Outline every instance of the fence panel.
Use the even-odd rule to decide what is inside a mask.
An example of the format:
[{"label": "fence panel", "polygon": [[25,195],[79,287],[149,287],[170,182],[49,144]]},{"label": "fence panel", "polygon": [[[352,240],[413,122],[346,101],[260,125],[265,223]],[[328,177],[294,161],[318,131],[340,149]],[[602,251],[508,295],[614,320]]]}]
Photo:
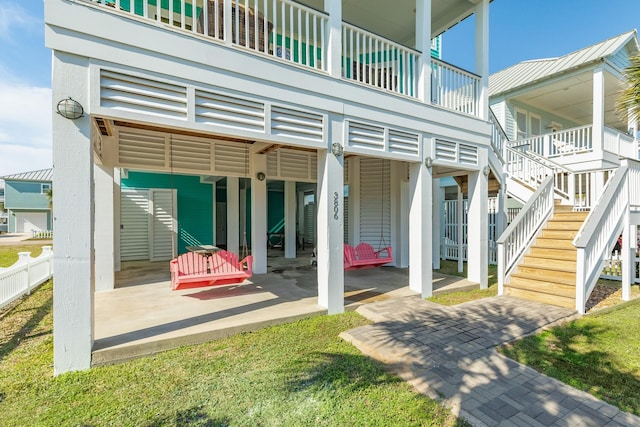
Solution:
[{"label": "fence panel", "polygon": [[19,260],[13,265],[7,268],[0,268],[0,309],[23,295],[28,294],[35,288],[49,279],[53,276],[53,253],[50,246],[43,246],[41,255],[36,258],[30,258],[30,252],[23,252],[19,253]]}]

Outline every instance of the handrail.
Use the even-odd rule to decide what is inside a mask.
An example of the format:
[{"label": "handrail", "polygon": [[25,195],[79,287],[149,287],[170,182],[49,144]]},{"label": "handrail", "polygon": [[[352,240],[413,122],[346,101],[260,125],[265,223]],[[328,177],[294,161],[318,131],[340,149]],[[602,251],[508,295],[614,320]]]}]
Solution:
[{"label": "handrail", "polygon": [[520,211],[516,217],[497,240],[498,250],[498,292],[501,296],[504,291],[504,283],[519,259],[532,244],[535,236],[539,233],[544,223],[553,213],[554,205],[553,176],[547,176],[529,200]]},{"label": "handrail", "polygon": [[492,133],[491,144],[494,151],[502,163],[503,164],[505,163],[503,150],[509,142],[509,138],[507,137],[506,133],[491,108],[489,108],[489,120],[492,125]]},{"label": "handrail", "polygon": [[628,172],[629,168],[627,162],[623,160],[622,165],[614,172],[613,176],[606,184],[602,195],[588,215],[573,241],[574,245],[577,249],[576,280],[576,308],[582,315],[585,311],[586,300],[599,278],[604,258],[612,243],[618,236],[623,225],[624,217],[629,207],[629,187]]}]

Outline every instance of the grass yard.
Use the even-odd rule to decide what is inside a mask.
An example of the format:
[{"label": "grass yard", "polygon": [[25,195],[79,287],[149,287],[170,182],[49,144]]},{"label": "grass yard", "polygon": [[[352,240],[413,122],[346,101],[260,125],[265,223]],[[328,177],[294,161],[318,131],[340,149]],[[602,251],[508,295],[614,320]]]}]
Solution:
[{"label": "grass yard", "polygon": [[640,304],[640,300],[635,300],[628,303],[592,315],[586,316],[578,320],[523,339],[511,345],[498,349],[501,353],[561,381],[587,392],[616,406],[625,411],[640,415]]},{"label": "grass yard", "polygon": [[[464,291],[438,295],[428,298],[427,300],[440,304],[449,306],[458,304],[483,298],[491,297],[497,295],[497,266],[493,265],[488,265],[488,289],[483,290],[479,289],[475,289],[471,291]],[[437,272],[444,274],[467,278],[467,263],[463,263],[463,273],[457,272],[457,261],[441,260],[441,268]]]},{"label": "grass yard", "polygon": [[368,323],[365,319],[353,312],[328,317],[324,316],[241,335],[202,345],[182,348],[122,364],[52,377],[52,283],[48,282],[0,318],[0,420],[2,426],[77,425],[159,426],[164,425],[233,426],[442,426],[467,425],[442,406],[413,391],[406,383],[386,372],[382,365],[361,355],[358,350],[338,337],[339,332]]},{"label": "grass yard", "polygon": [[41,246],[37,245],[18,245],[14,246],[0,246],[0,268],[5,268],[10,266],[14,264],[18,259],[18,252],[31,252],[30,256],[35,258],[41,254],[42,250]]}]

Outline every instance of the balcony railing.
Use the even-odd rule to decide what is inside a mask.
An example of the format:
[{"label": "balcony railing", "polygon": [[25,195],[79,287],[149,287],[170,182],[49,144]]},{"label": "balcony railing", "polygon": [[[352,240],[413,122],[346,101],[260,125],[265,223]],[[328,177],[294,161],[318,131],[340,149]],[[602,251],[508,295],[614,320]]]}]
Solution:
[{"label": "balcony railing", "polygon": [[[232,46],[250,50],[273,59],[328,73],[328,53],[329,15],[291,0],[171,0],[82,0],[100,6],[115,13],[122,14],[168,26],[177,31],[186,32]],[[336,77],[356,81],[378,89],[414,98],[419,98],[420,52],[347,23],[342,23],[341,52],[341,75]],[[455,111],[477,116],[479,112],[480,77],[442,61],[431,58],[431,95],[427,102]]]}]

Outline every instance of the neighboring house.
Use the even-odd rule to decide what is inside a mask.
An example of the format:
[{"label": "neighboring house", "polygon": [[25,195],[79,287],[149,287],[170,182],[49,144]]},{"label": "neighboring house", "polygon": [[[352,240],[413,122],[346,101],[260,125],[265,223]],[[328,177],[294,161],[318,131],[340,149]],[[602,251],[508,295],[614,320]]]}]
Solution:
[{"label": "neighboring house", "polygon": [[4,192],[5,194],[4,181],[0,179],[0,232],[8,232],[8,223],[7,225],[8,214],[4,206],[5,199]]},{"label": "neighboring house", "polygon": [[4,193],[4,200],[8,223],[8,233],[30,233],[34,231],[52,231],[52,220],[50,204],[47,192],[52,187],[52,169],[45,169],[4,176],[3,179],[5,184]]},{"label": "neighboring house", "polygon": [[[420,0],[401,2],[374,0],[268,0],[260,2],[177,0],[173,2],[113,0],[46,0],[45,5],[46,45],[53,50],[53,98],[61,114],[53,114],[54,185],[66,190],[55,192],[55,217],[54,368],[57,373],[90,367],[93,337],[93,292],[114,289],[114,273],[126,259],[169,259],[193,243],[222,243],[233,252],[242,251],[245,237],[254,258],[253,269],[256,276],[267,272],[267,236],[282,218],[269,219],[268,199],[275,197],[282,203],[285,258],[296,257],[296,236],[302,234],[310,237],[317,252],[318,304],[334,314],[345,310],[343,242],[379,244],[381,237],[393,247],[395,266],[409,269],[409,288],[424,297],[432,293],[432,263],[439,263],[436,218],[438,178],[454,175],[464,181],[469,197],[470,225],[466,243],[476,256],[468,264],[468,279],[487,287],[487,196],[491,182],[503,180],[499,156],[491,147],[488,101],[488,62],[489,0]],[[475,15],[475,70],[464,70],[431,57],[432,40],[471,15]]]}]

